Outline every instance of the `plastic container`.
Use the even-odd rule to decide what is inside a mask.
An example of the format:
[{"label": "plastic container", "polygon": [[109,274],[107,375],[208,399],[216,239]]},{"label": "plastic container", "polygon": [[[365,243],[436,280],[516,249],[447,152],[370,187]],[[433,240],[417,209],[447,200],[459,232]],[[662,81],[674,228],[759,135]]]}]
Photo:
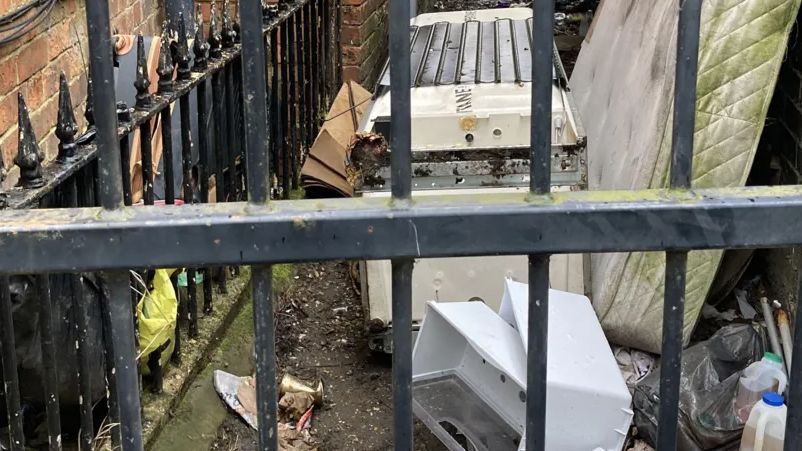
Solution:
[{"label": "plastic container", "polygon": [[753,407],[745,426],[739,451],[782,451],[786,426],[787,408],[784,404],[784,397],[778,393],[770,392],[763,395],[762,400]]},{"label": "plastic container", "polygon": [[764,394],[770,392],[784,393],[787,383],[787,377],[783,370],[782,358],[770,352],[766,352],[761,360],[748,366],[740,378],[734,409],[737,418],[744,424],[749,418],[751,410],[761,399]]},{"label": "plastic container", "polygon": [[[498,451],[521,450],[525,447],[526,356],[525,345],[528,297],[528,285],[507,281],[502,313],[497,314],[483,302],[430,302],[413,351],[413,412],[451,451]],[[585,296],[550,290],[549,300],[546,449],[564,451],[621,451],[632,419],[631,398],[590,302]]]}]

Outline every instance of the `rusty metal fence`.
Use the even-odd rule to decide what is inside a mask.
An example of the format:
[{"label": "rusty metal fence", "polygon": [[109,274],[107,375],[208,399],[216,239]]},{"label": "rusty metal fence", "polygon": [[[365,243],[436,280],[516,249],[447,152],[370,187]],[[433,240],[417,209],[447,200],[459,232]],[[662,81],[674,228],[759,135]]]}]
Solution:
[{"label": "rusty metal fence", "polygon": [[[211,205],[236,204],[251,197],[247,188],[246,119],[252,117],[242,112],[257,98],[264,98],[261,107],[270,118],[259,131],[277,137],[261,150],[272,163],[256,175],[274,198],[287,197],[298,185],[300,165],[318,130],[325,105],[329,104],[340,83],[340,36],[338,0],[307,0],[260,5],[252,12],[251,28],[242,31],[226,0],[219,15],[214,2],[206,25],[199,10],[192,30],[186,30],[185,20],[177,20],[173,30],[165,23],[161,38],[156,80],[150,80],[145,41],[141,35],[136,38],[135,103],[130,106],[117,100],[113,68],[119,65],[113,46],[106,1],[95,2],[87,8],[90,40],[90,73],[85,116],[89,128],[80,136],[67,81],[62,74],[56,130],[60,149],[54,162],[44,162],[23,96],[19,95],[19,150],[14,162],[19,168],[18,186],[0,194],[4,214],[19,211],[39,212],[133,205],[138,197],[143,211],[155,208],[169,215],[194,203]],[[59,391],[64,392],[64,373],[74,371],[80,403],[80,449],[92,449],[95,432],[92,402],[98,383],[89,368],[99,353],[105,356],[108,391],[109,423],[123,425],[113,429],[112,440],[115,448],[142,449],[134,308],[139,296],[129,289],[128,270],[96,277],[103,298],[116,301],[99,303],[103,323],[93,321],[84,287],[89,270],[76,258],[69,268],[36,276],[32,281],[40,330],[42,386],[50,450],[62,449]],[[15,324],[19,332],[19,295],[9,277],[31,272],[13,270],[0,277],[0,315],[3,391],[11,449],[24,449],[25,443],[20,391],[30,391],[31,380],[19,380]],[[203,274],[202,290],[195,286],[195,277],[187,277],[188,303],[179,306],[179,315],[186,319],[189,337],[198,336],[198,309],[208,314],[213,308],[211,267],[198,260],[191,265],[181,265]],[[68,325],[79,331],[75,346],[78,359],[76,368],[58,368],[60,325],[51,307],[64,296],[74,299],[76,323]],[[255,96],[243,83],[243,70],[259,70],[262,93],[270,91],[269,98]],[[163,197],[155,193],[154,139],[160,139],[162,154]],[[141,190],[132,187],[132,148],[137,145],[141,156]],[[154,258],[124,268],[142,270],[161,267],[158,249],[147,249]],[[258,59],[243,50],[242,35],[260,49]],[[67,276],[68,285],[53,287],[51,276]],[[180,141],[174,142],[172,124],[180,124]],[[176,332],[176,354],[180,355],[180,334]],[[179,121],[172,121],[173,106],[179,110]],[[116,243],[95,243],[96,251]],[[175,168],[174,157],[180,155],[181,166]],[[225,276],[216,280],[225,291]],[[203,306],[198,305],[198,290],[202,292]],[[92,340],[93,334],[102,334],[103,340]]]},{"label": "rusty metal fence", "polygon": [[[228,265],[253,265],[252,277],[256,339],[260,449],[276,450],[276,365],[270,266],[275,263],[337,259],[392,259],[394,337],[393,388],[395,449],[412,450],[411,371],[411,275],[414,258],[506,254],[529,254],[529,328],[526,450],[545,450],[548,275],[550,253],[665,251],[667,255],[658,441],[659,450],[676,449],[681,340],[687,252],[692,249],[777,247],[802,245],[802,186],[695,190],[690,185],[701,0],[681,1],[670,189],[623,193],[574,192],[549,195],[550,103],[553,0],[534,1],[531,189],[527,195],[492,194],[477,198],[439,196],[415,198],[411,195],[410,136],[409,0],[390,0],[392,199],[270,200],[270,170],[281,164],[270,150],[287,138],[275,125],[284,103],[267,101],[265,59],[277,49],[263,46],[262,6],[254,0],[241,2],[241,72],[243,108],[243,142],[247,201],[192,205],[176,208],[126,208],[115,106],[108,7],[104,0],[87,0],[98,159],[96,188],[99,207],[28,210],[11,209],[0,212],[1,274],[103,271],[108,312],[112,412],[120,427],[114,432],[123,450],[141,450],[143,446],[127,268]],[[802,384],[790,385],[788,429],[784,449],[802,450]],[[320,73],[300,93],[301,104],[312,106],[297,112],[308,127],[293,139],[310,139],[316,130],[308,113],[317,111],[325,75]],[[3,327],[3,366],[15,368],[7,350],[10,324],[7,289],[0,305],[0,323]],[[309,37],[302,45],[319,51],[326,35],[305,29],[296,28]],[[12,420],[19,421],[13,381],[5,381]],[[325,3],[316,1],[299,6],[302,18],[314,17]],[[802,355],[794,355],[790,379],[802,378]],[[179,81],[169,99],[182,98],[193,81]],[[802,322],[796,322],[795,353],[802,353]],[[273,72],[270,94],[281,93],[280,74]],[[269,32],[283,34],[281,26]],[[303,54],[315,58],[313,50]]]}]

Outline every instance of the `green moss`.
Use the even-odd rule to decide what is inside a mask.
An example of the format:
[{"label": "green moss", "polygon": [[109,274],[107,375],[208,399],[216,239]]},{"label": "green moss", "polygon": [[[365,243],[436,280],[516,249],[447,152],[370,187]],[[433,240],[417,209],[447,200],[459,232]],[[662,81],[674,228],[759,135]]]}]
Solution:
[{"label": "green moss", "polygon": [[294,272],[294,266],[291,264],[278,264],[273,266],[273,272],[272,279],[274,292],[282,293],[288,290],[292,284]]}]

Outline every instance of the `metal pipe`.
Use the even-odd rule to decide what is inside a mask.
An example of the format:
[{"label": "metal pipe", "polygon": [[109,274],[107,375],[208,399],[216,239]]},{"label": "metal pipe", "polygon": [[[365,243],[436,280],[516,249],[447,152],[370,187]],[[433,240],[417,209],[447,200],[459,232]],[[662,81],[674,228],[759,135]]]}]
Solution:
[{"label": "metal pipe", "polygon": [[766,325],[767,331],[769,336],[769,340],[772,352],[778,356],[783,356],[782,348],[781,347],[778,332],[777,325],[774,318],[772,310],[766,297],[762,297],[760,300],[762,311]]},{"label": "metal pipe", "polygon": [[677,439],[679,404],[679,388],[681,373],[681,359],[687,263],[687,252],[666,252],[665,289],[663,315],[660,383],[660,402],[658,414],[658,432],[657,443],[659,449],[676,449]]},{"label": "metal pipe", "polygon": [[527,353],[526,431],[526,449],[537,450],[544,450],[545,446],[547,387],[547,357],[548,320],[549,256],[544,254],[529,255],[528,260],[529,291]]},{"label": "metal pipe", "polygon": [[9,443],[11,451],[21,451],[25,449],[25,442],[23,426],[23,414],[20,402],[20,398],[16,348],[14,333],[11,296],[9,286],[9,276],[0,275],[0,326],[2,326],[2,341],[0,341],[0,358],[2,362],[4,391],[10,436]]},{"label": "metal pipe", "polygon": [[55,330],[52,312],[52,301],[50,291],[49,275],[37,275],[35,284],[37,292],[41,330],[40,335],[44,382],[44,389],[49,451],[58,451],[62,450],[61,441],[61,432],[59,398],[59,381],[54,338]]},{"label": "metal pipe", "polygon": [[783,354],[785,358],[785,364],[787,368],[790,368],[792,364],[793,348],[793,340],[791,336],[790,323],[787,313],[781,307],[777,312],[777,321],[780,333],[783,349]]}]

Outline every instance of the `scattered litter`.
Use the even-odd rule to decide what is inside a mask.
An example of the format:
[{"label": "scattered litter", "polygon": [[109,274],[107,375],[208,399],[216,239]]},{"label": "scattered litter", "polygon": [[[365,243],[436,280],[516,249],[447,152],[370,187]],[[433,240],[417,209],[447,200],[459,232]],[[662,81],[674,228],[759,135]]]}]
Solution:
[{"label": "scattered litter", "polygon": [[340,315],[347,312],[348,311],[348,307],[347,306],[343,306],[341,307],[336,307],[332,309],[333,313],[337,314],[335,315]]},{"label": "scattered litter", "polygon": [[619,368],[631,394],[636,384],[650,374],[656,366],[656,359],[651,355],[647,353],[629,348],[614,346],[613,353]]},{"label": "scattered litter", "polygon": [[278,423],[278,446],[280,451],[316,451],[320,448],[316,440],[311,435],[308,429],[297,430],[289,425],[282,423]]},{"label": "scattered litter", "polygon": [[704,304],[702,308],[702,317],[705,319],[719,320],[720,321],[731,322],[738,318],[738,314],[732,309],[724,311],[719,311],[713,306],[709,304]]},{"label": "scattered litter", "polygon": [[288,393],[306,393],[311,395],[315,406],[319,407],[322,406],[324,397],[324,385],[322,380],[318,381],[314,388],[310,385],[289,374],[285,374],[282,378],[281,382],[279,385],[279,395],[282,396]]},{"label": "scattered litter", "polygon": [[[682,352],[679,410],[680,423],[677,449],[728,449],[737,444],[742,434],[743,424],[736,417],[733,409],[738,383],[742,370],[762,356],[764,352],[762,334],[750,324],[732,324],[719,329],[709,340],[695,344]],[[657,368],[636,386],[633,397],[634,422],[642,439],[653,447],[656,441],[659,394],[660,368]]]},{"label": "scattered litter", "polygon": [[741,315],[744,318],[748,320],[753,320],[757,316],[757,312],[750,304],[747,299],[747,293],[743,290],[735,288],[737,289],[733,289],[733,293],[737,301]]},{"label": "scattered litter", "polygon": [[[317,451],[319,446],[316,439],[312,436],[310,430],[314,407],[322,405],[323,399],[323,384],[321,380],[314,389],[293,376],[285,374],[279,386],[279,390],[281,398],[278,403],[279,411],[279,422],[277,426],[279,447],[280,451]],[[257,414],[256,389],[255,379],[251,376],[239,377],[217,369],[213,376],[215,389],[227,405],[244,419],[246,423],[254,429],[258,429]]]},{"label": "scattered litter", "polygon": [[761,360],[750,364],[744,371],[739,380],[737,393],[734,407],[734,411],[741,423],[746,423],[752,409],[761,399],[764,394],[773,391],[784,392],[787,384],[787,378],[783,369],[783,362],[781,357],[771,352],[766,352]]},{"label": "scattered litter", "polygon": [[[213,375],[214,387],[218,394],[229,407],[242,417],[247,424],[254,429],[258,429],[255,401],[251,404],[251,399],[255,400],[255,385],[252,377],[241,377],[219,370],[215,370]],[[243,393],[243,398],[249,406],[247,410],[240,397],[240,388],[244,386],[251,386],[254,393],[252,399]],[[250,391],[245,388],[244,391]]]}]

